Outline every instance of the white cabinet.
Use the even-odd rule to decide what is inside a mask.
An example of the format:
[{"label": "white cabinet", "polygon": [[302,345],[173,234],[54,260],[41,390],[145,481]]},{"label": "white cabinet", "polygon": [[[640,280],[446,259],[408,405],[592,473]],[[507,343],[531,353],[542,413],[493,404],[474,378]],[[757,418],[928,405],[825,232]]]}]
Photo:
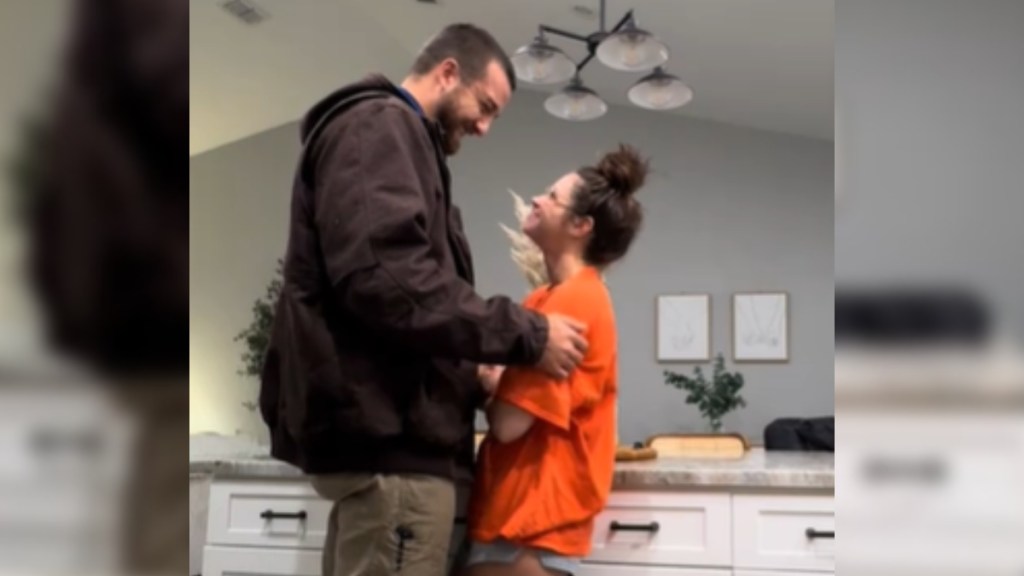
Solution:
[{"label": "white cabinet", "polygon": [[830,496],[744,495],[733,495],[733,566],[738,569],[834,571],[835,542],[834,499]]},{"label": "white cabinet", "polygon": [[585,564],[576,576],[732,576],[732,571],[728,569],[676,568],[678,567],[636,566]]},{"label": "white cabinet", "polygon": [[317,495],[306,480],[265,481],[215,480],[210,487],[206,543],[203,551],[202,576],[321,576],[321,556],[331,504]]},{"label": "white cabinet", "polygon": [[[831,491],[785,492],[701,491],[678,489],[653,491],[614,491],[605,510],[596,518],[591,553],[586,559],[579,576],[821,576],[834,572],[834,507]],[[226,480],[214,478],[209,489],[209,503],[202,563],[202,576],[319,576],[321,556],[331,503],[320,498],[305,480],[296,478],[283,480]]]},{"label": "white cabinet", "polygon": [[732,576],[816,576],[824,573],[818,573],[790,570],[784,570],[780,571],[776,570],[736,570],[732,572]]},{"label": "white cabinet", "polygon": [[203,576],[321,576],[321,555],[319,550],[303,550],[271,549],[212,546],[208,546],[204,551]]},{"label": "white cabinet", "polygon": [[5,380],[0,406],[0,572],[106,573],[115,571],[121,550],[124,511],[126,483],[133,472],[128,457],[135,437],[133,424],[113,400],[90,385],[79,382],[65,386],[42,377]]},{"label": "white cabinet", "polygon": [[209,496],[210,480],[208,476],[197,474],[191,474],[189,484],[190,508],[189,559],[189,575],[193,576],[202,573],[203,549],[207,542],[206,533],[209,515]]},{"label": "white cabinet", "polygon": [[321,498],[307,482],[284,481],[280,482],[237,482],[214,482],[210,490],[210,507],[208,525],[208,540],[209,544],[279,548],[323,549],[331,503]]},{"label": "white cabinet", "polygon": [[[830,492],[767,493],[674,491],[614,492],[606,509],[597,520],[591,555],[586,559],[582,576],[813,576],[825,576],[834,572],[834,499]],[[621,530],[612,530],[614,522]]]},{"label": "white cabinet", "polygon": [[589,561],[629,564],[653,564],[675,566],[729,566],[731,562],[730,529],[730,495],[726,493],[700,493],[614,492],[605,509],[596,520]]},{"label": "white cabinet", "polygon": [[859,412],[848,408],[842,415],[843,449],[835,455],[835,468],[842,481],[844,498],[836,502],[843,520],[844,546],[843,570],[879,573],[884,570],[911,573],[1020,574],[1024,561],[1024,422],[1014,410],[989,410],[909,413],[905,410]]}]

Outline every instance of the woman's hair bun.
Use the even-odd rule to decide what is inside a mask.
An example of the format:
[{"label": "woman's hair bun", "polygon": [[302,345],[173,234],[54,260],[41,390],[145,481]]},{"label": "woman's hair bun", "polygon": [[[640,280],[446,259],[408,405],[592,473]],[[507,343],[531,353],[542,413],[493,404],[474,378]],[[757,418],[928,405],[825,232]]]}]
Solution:
[{"label": "woman's hair bun", "polygon": [[622,144],[614,151],[605,154],[596,167],[597,172],[606,180],[610,188],[623,195],[629,196],[635,193],[644,183],[650,164],[640,156],[636,149],[631,146]]}]

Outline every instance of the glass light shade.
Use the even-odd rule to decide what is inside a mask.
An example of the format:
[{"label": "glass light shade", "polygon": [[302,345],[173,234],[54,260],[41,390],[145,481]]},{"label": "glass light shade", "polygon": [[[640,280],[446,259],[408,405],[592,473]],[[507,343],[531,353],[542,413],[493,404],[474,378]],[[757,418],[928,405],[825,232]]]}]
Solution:
[{"label": "glass light shade", "polygon": [[665,110],[680,107],[690,102],[694,95],[693,91],[677,77],[666,73],[660,68],[656,68],[653,73],[641,79],[628,90],[628,99],[636,105],[645,108],[655,110]]},{"label": "glass light shade", "polygon": [[560,49],[547,43],[543,38],[539,37],[528,45],[519,48],[511,58],[517,78],[527,82],[537,84],[549,84],[560,83],[572,78],[576,71],[576,64]]},{"label": "glass light shade", "polygon": [[563,90],[550,96],[545,102],[545,109],[554,116],[571,121],[587,121],[602,117],[607,111],[607,105],[594,91],[584,86],[579,81],[574,81]]},{"label": "glass light shade", "polygon": [[596,54],[599,60],[613,69],[625,71],[639,71],[648,70],[662,64],[668,60],[669,54],[667,47],[648,32],[634,27],[629,26],[606,37],[597,47]]}]

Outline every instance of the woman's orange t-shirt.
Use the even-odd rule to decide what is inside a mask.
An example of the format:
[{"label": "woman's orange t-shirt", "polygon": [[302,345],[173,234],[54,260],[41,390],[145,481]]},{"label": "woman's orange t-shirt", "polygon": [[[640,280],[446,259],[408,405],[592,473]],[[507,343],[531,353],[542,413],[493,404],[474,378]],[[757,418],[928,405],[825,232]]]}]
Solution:
[{"label": "woman's orange t-shirt", "polygon": [[589,555],[594,517],[603,509],[611,489],[617,440],[616,429],[616,332],[611,298],[597,270],[589,266],[558,286],[537,288],[524,302],[524,307],[544,313],[559,313],[585,322],[589,348],[582,362],[567,380],[557,381],[533,367],[507,367],[496,392],[496,398],[532,414],[537,420],[522,437],[505,445],[488,436],[480,446],[469,520],[469,538],[484,543],[500,539],[569,556]]}]

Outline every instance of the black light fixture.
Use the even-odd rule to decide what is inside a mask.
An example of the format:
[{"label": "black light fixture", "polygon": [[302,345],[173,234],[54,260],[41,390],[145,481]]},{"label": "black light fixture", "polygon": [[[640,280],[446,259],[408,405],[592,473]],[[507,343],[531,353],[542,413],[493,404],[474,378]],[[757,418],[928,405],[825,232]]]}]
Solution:
[{"label": "black light fixture", "polygon": [[[600,29],[585,36],[540,24],[538,34],[531,43],[518,49],[512,58],[517,77],[526,82],[536,84],[554,84],[570,81],[564,89],[548,98],[545,104],[546,110],[557,117],[575,121],[590,120],[602,116],[608,108],[595,91],[585,86],[580,78],[580,72],[595,57],[610,68],[622,71],[637,71],[654,70],[630,88],[628,94],[630,101],[646,109],[663,110],[679,107],[692,100],[694,92],[677,77],[666,73],[661,67],[669,58],[669,48],[649,32],[639,28],[632,10],[628,11],[609,31],[606,26],[606,0],[600,0]],[[588,55],[576,64],[564,51],[548,42],[547,34],[560,36],[586,44]]]}]

